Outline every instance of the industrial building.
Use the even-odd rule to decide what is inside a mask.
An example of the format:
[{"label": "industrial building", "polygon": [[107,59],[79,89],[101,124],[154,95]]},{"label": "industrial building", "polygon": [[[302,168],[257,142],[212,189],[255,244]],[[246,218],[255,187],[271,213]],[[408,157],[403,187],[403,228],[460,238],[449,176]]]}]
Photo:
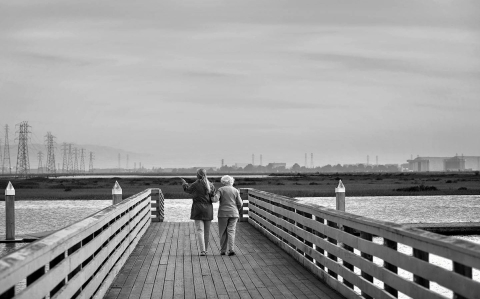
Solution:
[{"label": "industrial building", "polygon": [[459,156],[457,155],[452,157],[418,157],[412,160],[407,160],[409,166],[409,170],[417,172],[434,171],[480,171],[480,156]]}]

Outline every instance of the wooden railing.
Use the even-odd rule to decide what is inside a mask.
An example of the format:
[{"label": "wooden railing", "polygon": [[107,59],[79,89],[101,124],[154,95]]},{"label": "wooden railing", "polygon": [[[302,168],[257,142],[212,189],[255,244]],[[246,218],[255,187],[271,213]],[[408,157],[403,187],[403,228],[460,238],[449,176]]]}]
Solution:
[{"label": "wooden railing", "polygon": [[[447,237],[413,228],[408,228],[398,224],[379,221],[335,210],[324,208],[311,204],[300,203],[299,200],[252,189],[242,189],[243,199],[248,198],[248,221],[321,279],[347,298],[359,298],[359,294],[366,298],[395,298],[402,294],[414,298],[445,298],[431,288],[434,283],[439,287],[452,291],[454,298],[480,298],[480,283],[472,279],[472,268],[480,269],[480,245],[454,238]],[[428,262],[431,254],[450,261],[450,267],[441,267]],[[399,246],[411,248],[412,254],[397,251]],[[398,274],[400,268],[402,272],[409,272],[413,279]]]},{"label": "wooden railing", "polygon": [[148,189],[142,192],[104,209],[93,215],[26,246],[0,259],[0,299],[17,298],[102,298],[113,280],[150,224],[151,220],[151,197],[159,197],[159,189]]},{"label": "wooden railing", "polygon": [[152,222],[163,222],[164,220],[164,197],[162,191],[159,189],[151,189],[151,206],[152,210],[151,212],[152,218]]}]

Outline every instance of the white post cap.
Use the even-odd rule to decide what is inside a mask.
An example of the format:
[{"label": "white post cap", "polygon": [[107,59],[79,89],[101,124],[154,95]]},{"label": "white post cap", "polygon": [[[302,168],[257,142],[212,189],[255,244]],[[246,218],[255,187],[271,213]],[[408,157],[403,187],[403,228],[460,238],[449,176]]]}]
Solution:
[{"label": "white post cap", "polygon": [[15,190],[13,186],[10,181],[9,182],[5,190],[5,195],[8,196],[14,196],[15,194]]},{"label": "white post cap", "polygon": [[122,189],[119,184],[118,181],[116,181],[114,186],[112,190],[112,194],[122,194]]},{"label": "white post cap", "polygon": [[339,183],[337,188],[335,188],[335,192],[338,193],[343,192],[343,193],[345,192],[345,188],[341,180],[339,180]]}]

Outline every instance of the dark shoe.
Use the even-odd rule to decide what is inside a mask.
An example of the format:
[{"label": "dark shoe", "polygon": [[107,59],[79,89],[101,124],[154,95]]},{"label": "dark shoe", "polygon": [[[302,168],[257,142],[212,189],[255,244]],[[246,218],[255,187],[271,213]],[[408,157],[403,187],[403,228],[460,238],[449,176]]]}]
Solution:
[{"label": "dark shoe", "polygon": [[228,256],[232,256],[236,254],[235,253],[234,251],[229,251],[228,254]]},{"label": "dark shoe", "polygon": [[225,255],[225,252],[220,252],[220,255]]}]

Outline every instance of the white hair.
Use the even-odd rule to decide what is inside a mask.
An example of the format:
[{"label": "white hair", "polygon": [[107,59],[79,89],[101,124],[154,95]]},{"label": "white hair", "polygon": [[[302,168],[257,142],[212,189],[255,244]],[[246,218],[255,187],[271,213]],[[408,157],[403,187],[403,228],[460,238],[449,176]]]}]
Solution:
[{"label": "white hair", "polygon": [[221,183],[225,185],[229,185],[232,186],[234,182],[234,178],[228,175],[224,175],[221,179]]}]

